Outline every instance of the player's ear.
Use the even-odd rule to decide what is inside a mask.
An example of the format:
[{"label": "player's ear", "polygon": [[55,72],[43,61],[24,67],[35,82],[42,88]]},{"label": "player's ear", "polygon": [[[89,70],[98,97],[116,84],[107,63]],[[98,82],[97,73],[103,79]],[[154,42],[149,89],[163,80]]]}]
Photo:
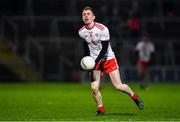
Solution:
[{"label": "player's ear", "polygon": [[94,19],[97,17],[94,15],[93,18]]}]

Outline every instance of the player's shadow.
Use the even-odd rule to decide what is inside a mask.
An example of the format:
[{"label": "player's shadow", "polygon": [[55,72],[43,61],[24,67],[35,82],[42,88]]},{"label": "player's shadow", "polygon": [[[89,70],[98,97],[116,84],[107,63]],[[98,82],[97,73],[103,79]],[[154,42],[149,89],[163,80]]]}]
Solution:
[{"label": "player's shadow", "polygon": [[131,113],[107,113],[104,115],[116,115],[129,116],[135,116],[137,114]]}]

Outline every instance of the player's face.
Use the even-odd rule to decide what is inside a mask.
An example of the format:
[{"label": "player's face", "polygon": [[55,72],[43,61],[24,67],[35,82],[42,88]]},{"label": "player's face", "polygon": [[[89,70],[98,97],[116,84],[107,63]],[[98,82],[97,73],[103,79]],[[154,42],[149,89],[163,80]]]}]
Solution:
[{"label": "player's face", "polygon": [[143,38],[144,42],[148,42],[149,41],[149,37],[145,36]]},{"label": "player's face", "polygon": [[82,18],[85,24],[88,25],[92,23],[94,21],[95,17],[91,10],[84,10],[82,13]]}]

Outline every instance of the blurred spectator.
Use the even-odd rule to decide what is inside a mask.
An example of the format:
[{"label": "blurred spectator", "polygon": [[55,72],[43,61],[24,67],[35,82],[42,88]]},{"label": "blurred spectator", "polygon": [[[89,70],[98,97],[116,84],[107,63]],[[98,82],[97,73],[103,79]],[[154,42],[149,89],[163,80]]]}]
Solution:
[{"label": "blurred spectator", "polygon": [[121,30],[122,29],[119,29],[118,25],[119,27],[119,23],[121,23],[120,17],[121,18],[120,10],[118,2],[114,2],[111,9],[111,15],[112,19],[110,21],[111,24],[109,24],[110,30],[111,31],[113,36],[116,37],[118,37]]},{"label": "blurred spectator", "polygon": [[134,16],[139,18],[141,16],[141,12],[138,1],[134,0],[133,2],[132,0],[132,7],[131,5],[130,15],[134,15]]},{"label": "blurred spectator", "polygon": [[99,16],[100,14],[99,18],[101,18],[101,20],[106,26],[109,22],[109,19],[108,6],[107,4],[103,4],[100,9],[100,13]]},{"label": "blurred spectator", "polygon": [[133,38],[138,38],[140,33],[140,21],[137,17],[133,16],[128,20],[128,25],[130,33],[130,36]]},{"label": "blurred spectator", "polygon": [[139,76],[140,84],[140,88],[144,88],[143,89],[147,87],[149,83],[149,69],[152,59],[153,54],[155,50],[154,45],[151,41],[149,35],[147,34],[143,34],[142,39],[142,40],[138,42],[135,49],[138,53],[138,57],[137,66]]},{"label": "blurred spectator", "polygon": [[129,36],[129,32],[128,34],[129,30],[128,23],[127,23],[129,16],[129,9],[126,7],[122,7],[119,11],[118,22],[117,26],[114,28],[116,28],[116,32],[117,32],[119,37],[124,38],[130,37]]},{"label": "blurred spectator", "polygon": [[128,25],[130,33],[130,36],[133,38],[138,38],[140,34],[140,24],[141,26],[140,20],[141,12],[140,14],[139,3],[135,0],[132,2],[132,5],[130,11],[129,10],[130,14],[129,12],[130,18],[128,20]]},{"label": "blurred spectator", "polygon": [[119,17],[119,4],[118,3],[114,3],[112,9],[112,18],[113,20],[117,20]]},{"label": "blurred spectator", "polygon": [[174,9],[173,1],[169,1],[171,0],[167,1],[163,1],[163,12],[165,16],[170,16],[168,17],[173,16],[174,16],[174,14],[173,7]]}]

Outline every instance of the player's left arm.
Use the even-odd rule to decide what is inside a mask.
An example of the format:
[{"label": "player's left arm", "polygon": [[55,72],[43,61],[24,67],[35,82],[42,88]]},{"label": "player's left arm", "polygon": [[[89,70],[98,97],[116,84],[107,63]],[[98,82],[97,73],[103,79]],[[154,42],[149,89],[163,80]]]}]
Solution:
[{"label": "player's left arm", "polygon": [[153,51],[151,54],[150,66],[151,65],[155,64],[155,53]]},{"label": "player's left arm", "polygon": [[107,51],[109,43],[109,41],[101,41],[102,47],[102,48],[97,58],[96,58],[95,62],[99,62],[105,55]]},{"label": "player's left arm", "polygon": [[152,43],[151,50],[151,58],[150,62],[151,66],[153,64],[155,64],[155,55],[156,57],[155,52],[155,48],[153,44]]},{"label": "player's left arm", "polygon": [[95,61],[95,62],[99,62],[105,55],[107,51],[109,44],[110,36],[109,31],[107,27],[105,27],[102,31],[100,37],[101,35],[100,39],[102,46],[102,48],[98,56]]},{"label": "player's left arm", "polygon": [[135,61],[138,61],[139,57],[139,49],[138,48],[139,42],[138,42],[135,47],[133,51],[134,51],[135,57]]}]

